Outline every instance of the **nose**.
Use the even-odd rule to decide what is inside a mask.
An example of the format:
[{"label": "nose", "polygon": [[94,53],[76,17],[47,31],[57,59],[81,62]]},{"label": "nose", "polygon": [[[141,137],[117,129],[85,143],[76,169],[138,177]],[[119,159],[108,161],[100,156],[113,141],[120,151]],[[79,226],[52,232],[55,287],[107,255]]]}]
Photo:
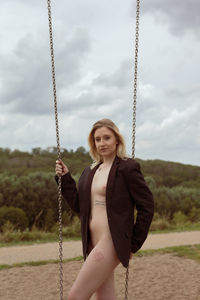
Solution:
[{"label": "nose", "polygon": [[101,139],[100,142],[100,146],[104,145],[105,144],[103,139]]}]

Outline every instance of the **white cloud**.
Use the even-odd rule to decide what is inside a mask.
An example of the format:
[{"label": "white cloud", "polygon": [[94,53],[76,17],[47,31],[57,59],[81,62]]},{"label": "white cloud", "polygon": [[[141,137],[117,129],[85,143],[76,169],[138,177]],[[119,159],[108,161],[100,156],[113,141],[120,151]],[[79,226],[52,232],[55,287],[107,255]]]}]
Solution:
[{"label": "white cloud", "polygon": [[197,0],[182,0],[180,3],[180,0],[167,0],[169,1],[161,0],[148,0],[150,1],[145,1],[141,8],[141,12],[153,15],[156,21],[157,22],[163,24],[167,24],[171,33],[177,35],[182,35],[192,32],[199,40],[200,26],[200,20],[199,16],[200,6],[200,2]]},{"label": "white cloud", "polygon": [[[111,118],[119,127],[126,139],[128,152],[131,153],[132,118],[134,33],[135,20],[129,17],[136,3],[130,0],[126,3],[116,0],[98,2],[91,0],[71,2],[61,1],[58,3],[52,1],[52,8],[58,101],[61,146],[69,149],[87,145],[87,136],[93,123],[98,119]],[[199,133],[200,129],[199,116],[199,102],[200,90],[198,62],[200,58],[199,38],[196,38],[199,31],[198,1],[190,1],[190,10],[188,10],[188,1],[183,1],[180,8],[180,1],[148,0],[141,5],[138,81],[136,142],[136,156],[143,158],[157,158],[199,164]],[[1,147],[17,148],[26,150],[35,147],[46,147],[55,145],[55,132],[52,91],[46,3],[39,1],[1,1],[0,21],[1,30],[0,39],[1,44],[0,55],[0,115]]]},{"label": "white cloud", "polygon": [[[48,47],[48,40],[43,34],[39,37],[32,34],[27,34],[24,38],[20,39],[16,47],[10,55],[10,53],[0,55],[0,61],[1,65],[0,78],[2,82],[0,92],[1,102],[5,105],[12,103],[11,112],[15,112],[32,114],[49,113],[51,110],[51,106],[48,100],[51,96],[51,89],[50,56]],[[90,43],[87,31],[78,28],[76,31],[71,33],[71,35],[64,39],[57,49],[57,52],[55,56],[57,77],[57,84],[60,92],[64,88],[71,86],[79,81],[82,75],[82,66],[87,54],[90,49]]]}]

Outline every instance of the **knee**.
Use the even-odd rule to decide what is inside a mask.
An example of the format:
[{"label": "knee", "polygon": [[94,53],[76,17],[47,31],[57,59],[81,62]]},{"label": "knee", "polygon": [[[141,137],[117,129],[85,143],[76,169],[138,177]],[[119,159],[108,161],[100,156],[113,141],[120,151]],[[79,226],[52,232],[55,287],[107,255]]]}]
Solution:
[{"label": "knee", "polygon": [[96,296],[96,300],[103,300],[107,299],[112,300],[116,300],[117,298],[113,295],[109,296],[108,294],[104,295],[98,295]]},{"label": "knee", "polygon": [[78,295],[76,291],[72,289],[71,289],[68,294],[68,295],[67,299],[70,300],[78,300]]},{"label": "knee", "polygon": [[78,291],[73,288],[69,291],[67,299],[70,300],[85,300],[85,298],[83,298],[80,292],[81,291]]}]

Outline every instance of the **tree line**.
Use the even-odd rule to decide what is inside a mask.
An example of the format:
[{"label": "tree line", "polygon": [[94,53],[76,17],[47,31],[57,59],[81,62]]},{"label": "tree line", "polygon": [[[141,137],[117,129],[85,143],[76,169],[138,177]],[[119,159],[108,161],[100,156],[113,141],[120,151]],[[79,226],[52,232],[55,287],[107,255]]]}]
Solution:
[{"label": "tree line", "polygon": [[[8,220],[14,224],[16,229],[22,230],[27,227],[31,228],[35,226],[40,229],[49,230],[54,226],[58,219],[57,206],[57,186],[54,177],[56,155],[56,147],[50,147],[44,150],[37,148],[32,149],[32,152],[24,152],[17,150],[4,149],[0,148],[0,230],[4,223]],[[200,220],[200,167],[158,160],[145,160],[137,159],[141,165],[141,168],[147,183],[153,193],[155,202],[155,211],[160,215],[172,219],[175,213],[181,212],[187,216],[190,220],[195,222]],[[84,147],[79,147],[76,151],[64,149],[62,149],[62,158],[69,168],[76,181],[77,181],[83,169],[93,162]],[[63,212],[64,210],[63,222],[67,225],[74,216],[67,204],[63,201]]]}]

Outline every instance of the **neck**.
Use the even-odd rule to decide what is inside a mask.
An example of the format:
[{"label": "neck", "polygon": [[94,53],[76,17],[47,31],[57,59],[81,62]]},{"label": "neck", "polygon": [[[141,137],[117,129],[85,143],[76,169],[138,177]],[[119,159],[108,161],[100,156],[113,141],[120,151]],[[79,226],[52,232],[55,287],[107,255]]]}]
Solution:
[{"label": "neck", "polygon": [[111,165],[113,162],[116,156],[116,154],[113,155],[108,157],[106,156],[107,157],[103,157],[103,164],[106,165]]}]

